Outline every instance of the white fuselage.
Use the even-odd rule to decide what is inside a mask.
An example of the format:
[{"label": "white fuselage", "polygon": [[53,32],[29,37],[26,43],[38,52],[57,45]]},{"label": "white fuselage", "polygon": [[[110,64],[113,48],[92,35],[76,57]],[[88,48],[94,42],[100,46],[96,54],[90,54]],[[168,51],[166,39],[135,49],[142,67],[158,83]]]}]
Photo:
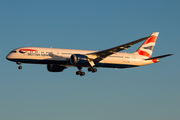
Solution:
[{"label": "white fuselage", "polygon": [[[26,63],[45,64],[56,64],[66,66],[78,66],[71,63],[70,60],[71,55],[76,54],[80,54],[85,55],[89,53],[98,52],[96,51],[84,50],[66,49],[49,48],[33,47],[22,47],[24,48],[19,48],[14,50],[8,54],[7,59],[16,62]],[[150,64],[155,63],[151,60],[143,60],[145,59],[141,56],[137,54],[131,53],[124,53],[118,52],[118,53],[111,55],[107,57],[94,66],[98,67],[102,67],[119,68],[125,68],[141,66]],[[81,67],[88,67],[91,65],[85,65]]]}]

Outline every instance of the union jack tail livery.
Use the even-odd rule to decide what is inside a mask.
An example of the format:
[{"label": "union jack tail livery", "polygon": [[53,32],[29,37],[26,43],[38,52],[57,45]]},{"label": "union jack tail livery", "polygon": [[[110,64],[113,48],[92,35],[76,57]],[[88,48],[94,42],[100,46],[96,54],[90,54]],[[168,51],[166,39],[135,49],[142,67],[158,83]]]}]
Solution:
[{"label": "union jack tail livery", "polygon": [[157,38],[159,34],[159,32],[155,32],[151,34],[150,38],[147,39],[142,45],[135,53],[136,54],[143,56],[145,58],[151,58],[151,56],[153,52],[154,47],[156,43]]}]

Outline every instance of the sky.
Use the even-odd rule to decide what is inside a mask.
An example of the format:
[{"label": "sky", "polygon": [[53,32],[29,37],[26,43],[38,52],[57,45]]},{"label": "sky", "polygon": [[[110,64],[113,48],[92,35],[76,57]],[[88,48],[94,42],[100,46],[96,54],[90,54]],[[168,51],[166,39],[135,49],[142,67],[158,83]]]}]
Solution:
[{"label": "sky", "polygon": [[[180,6],[180,0],[124,0],[63,0],[1,0],[0,3],[0,61],[0,120],[86,120],[165,120],[180,120],[180,87],[179,60],[180,60],[179,51],[180,15],[179,17]],[[21,47],[45,47],[92,50],[102,50],[110,48],[136,40],[140,38],[149,36],[152,32],[160,32],[152,57],[172,53],[175,55],[163,59],[158,63],[141,67],[125,69],[117,69],[98,68],[97,73],[89,73],[86,68],[82,68],[87,74],[82,77],[75,75],[77,68],[71,67],[61,72],[56,73],[48,72],[46,65],[22,64],[23,69],[18,71],[18,64],[6,60],[6,56],[11,50]],[[143,43],[139,43],[134,45],[126,51],[121,51],[132,53]]]}]

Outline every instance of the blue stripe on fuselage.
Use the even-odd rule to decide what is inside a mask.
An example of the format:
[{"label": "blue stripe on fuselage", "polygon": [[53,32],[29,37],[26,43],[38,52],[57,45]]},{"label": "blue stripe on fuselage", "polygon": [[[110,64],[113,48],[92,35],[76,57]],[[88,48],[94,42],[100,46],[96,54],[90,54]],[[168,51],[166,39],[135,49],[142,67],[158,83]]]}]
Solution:
[{"label": "blue stripe on fuselage", "polygon": [[[66,66],[66,65],[75,66],[90,67],[90,65],[74,65],[69,62],[71,61],[61,61],[51,60],[47,59],[46,61],[46,59],[42,60],[26,59],[9,59],[10,61],[17,62],[25,63],[40,64],[60,64]],[[101,67],[116,68],[124,68],[139,67],[136,65],[122,64],[118,64],[104,63],[98,63],[93,67]]]}]

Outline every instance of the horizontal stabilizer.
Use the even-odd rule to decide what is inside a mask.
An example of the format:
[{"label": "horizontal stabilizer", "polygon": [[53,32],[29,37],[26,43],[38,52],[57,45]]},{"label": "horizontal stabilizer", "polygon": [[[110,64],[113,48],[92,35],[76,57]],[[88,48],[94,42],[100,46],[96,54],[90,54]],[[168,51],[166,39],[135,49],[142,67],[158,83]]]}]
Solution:
[{"label": "horizontal stabilizer", "polygon": [[158,59],[169,56],[173,55],[175,54],[166,54],[168,55],[164,55],[151,58],[146,59],[144,60],[149,60]]}]

